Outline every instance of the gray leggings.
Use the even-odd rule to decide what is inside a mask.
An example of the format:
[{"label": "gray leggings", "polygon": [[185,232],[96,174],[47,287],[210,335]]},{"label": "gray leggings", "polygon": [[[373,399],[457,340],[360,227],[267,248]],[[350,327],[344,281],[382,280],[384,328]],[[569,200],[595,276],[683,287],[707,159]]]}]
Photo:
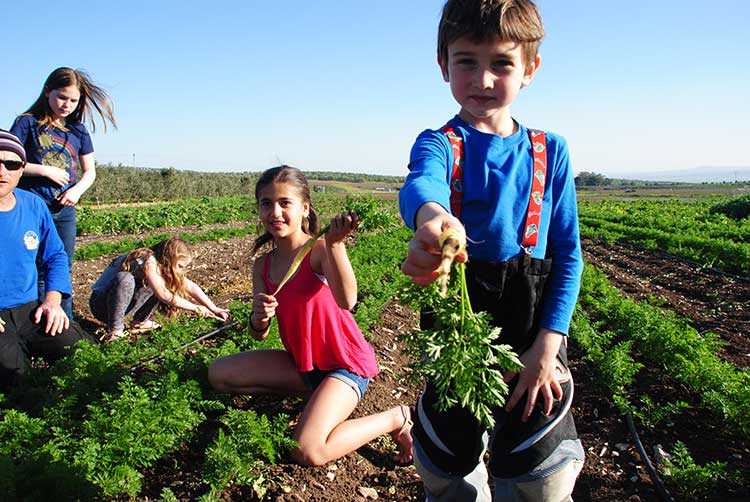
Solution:
[{"label": "gray leggings", "polygon": [[124,330],[124,318],[133,312],[133,322],[142,322],[149,318],[159,304],[158,300],[153,294],[152,290],[144,284],[138,284],[132,273],[121,271],[116,274],[104,290],[93,290],[89,303],[91,311],[95,318],[102,322],[106,323],[107,332]]}]

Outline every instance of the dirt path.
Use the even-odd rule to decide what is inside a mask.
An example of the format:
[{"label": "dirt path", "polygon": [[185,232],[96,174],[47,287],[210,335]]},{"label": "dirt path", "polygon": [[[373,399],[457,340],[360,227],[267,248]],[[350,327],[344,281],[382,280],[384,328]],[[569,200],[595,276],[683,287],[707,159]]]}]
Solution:
[{"label": "dirt path", "polygon": [[[747,341],[748,331],[750,285],[694,267],[662,255],[623,246],[608,246],[586,240],[584,247],[585,259],[605,271],[614,285],[636,298],[658,298],[666,307],[694,320],[698,329],[717,332],[730,343],[722,357],[746,368],[750,362],[750,346]],[[576,502],[603,501],[659,501],[638,455],[631,436],[611,402],[597,390],[592,368],[582,360],[572,341],[570,355],[573,376],[577,383],[574,410],[579,433],[587,453],[587,461],[574,493]],[[366,500],[359,488],[375,488],[381,501],[424,501],[421,486],[413,467],[396,467],[391,460],[392,445],[389,440],[380,440],[323,468],[305,468],[286,462],[274,466],[274,481],[278,483],[263,500],[348,502]],[[406,362],[398,349],[397,336],[408,334],[416,325],[416,315],[394,303],[384,310],[381,322],[372,330],[373,342],[382,372],[372,383],[356,414],[368,414],[402,402],[414,403],[420,388],[404,380]],[[251,261],[247,256],[252,236],[193,245],[196,257],[188,275],[200,285],[222,306],[236,299],[249,301]],[[177,452],[175,458],[156,472],[145,483],[148,500],[158,499],[161,486],[169,485],[180,500],[192,500],[203,452]],[[90,286],[112,257],[77,262],[74,268],[75,309],[89,329],[95,329],[87,304]],[[682,425],[700,432],[709,440],[699,445],[709,457],[716,449],[715,432],[705,428],[706,418],[692,412]],[[298,404],[266,398],[237,398],[237,406],[259,409],[284,407],[292,415],[300,410]],[[646,432],[642,438],[650,452],[656,443],[673,444],[678,431],[656,430]],[[736,461],[731,467],[750,468],[750,451],[740,442],[732,451]],[[236,488],[228,493],[224,500],[257,500],[250,491]],[[750,499],[750,494],[735,494],[717,493],[715,500]]]}]

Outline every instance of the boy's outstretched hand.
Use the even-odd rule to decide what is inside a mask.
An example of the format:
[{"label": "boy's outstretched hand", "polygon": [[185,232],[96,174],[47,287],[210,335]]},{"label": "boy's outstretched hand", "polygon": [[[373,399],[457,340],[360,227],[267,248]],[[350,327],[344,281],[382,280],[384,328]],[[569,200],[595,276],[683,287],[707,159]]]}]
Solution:
[{"label": "boy's outstretched hand", "polygon": [[[418,285],[426,286],[434,281],[439,275],[438,269],[441,261],[441,251],[439,243],[439,238],[443,231],[449,228],[455,229],[460,235],[465,237],[465,229],[459,220],[447,212],[443,207],[436,203],[428,202],[419,209],[416,219],[416,231],[409,243],[407,257],[400,268],[404,274],[412,277],[412,282]],[[469,258],[464,252],[455,257],[455,261],[464,262]]]},{"label": "boy's outstretched hand", "polygon": [[[556,378],[556,360],[564,335],[557,332],[545,329],[541,329],[532,346],[518,357],[525,367],[518,374],[519,380],[512,394],[506,403],[505,411],[510,412],[528,391],[528,397],[525,408],[522,413],[522,421],[526,422],[530,417],[540,393],[544,401],[544,414],[549,415],[552,410],[554,399],[562,399],[563,395],[562,387]],[[504,375],[504,379],[507,384],[516,376],[516,372],[509,372]]]}]

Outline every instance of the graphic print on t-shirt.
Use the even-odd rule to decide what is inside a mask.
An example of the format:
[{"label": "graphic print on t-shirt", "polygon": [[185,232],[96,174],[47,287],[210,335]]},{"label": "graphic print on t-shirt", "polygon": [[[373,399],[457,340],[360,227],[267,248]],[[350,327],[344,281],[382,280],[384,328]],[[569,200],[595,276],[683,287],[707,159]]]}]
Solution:
[{"label": "graphic print on t-shirt", "polygon": [[73,180],[77,174],[77,157],[72,145],[67,139],[67,133],[64,138],[46,132],[44,132],[38,135],[38,142],[40,150],[39,154],[42,159],[42,164],[69,170]]}]

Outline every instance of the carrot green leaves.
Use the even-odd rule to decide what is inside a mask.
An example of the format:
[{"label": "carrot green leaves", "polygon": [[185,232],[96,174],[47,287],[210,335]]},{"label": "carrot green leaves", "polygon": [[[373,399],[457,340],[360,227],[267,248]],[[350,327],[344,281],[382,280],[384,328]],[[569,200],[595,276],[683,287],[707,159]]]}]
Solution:
[{"label": "carrot green leaves", "polygon": [[493,409],[503,405],[509,390],[503,379],[503,371],[517,371],[522,368],[522,364],[510,346],[499,343],[500,329],[491,325],[489,314],[483,312],[475,313],[471,307],[466,283],[464,263],[454,263],[446,289],[446,295],[442,296],[436,283],[426,287],[408,286],[402,294],[401,299],[413,306],[421,309],[424,314],[434,316],[434,328],[417,331],[404,338],[407,353],[411,356],[413,376],[434,382],[437,392],[437,409],[444,410],[459,405],[467,409],[480,421],[489,427],[494,426]]}]

